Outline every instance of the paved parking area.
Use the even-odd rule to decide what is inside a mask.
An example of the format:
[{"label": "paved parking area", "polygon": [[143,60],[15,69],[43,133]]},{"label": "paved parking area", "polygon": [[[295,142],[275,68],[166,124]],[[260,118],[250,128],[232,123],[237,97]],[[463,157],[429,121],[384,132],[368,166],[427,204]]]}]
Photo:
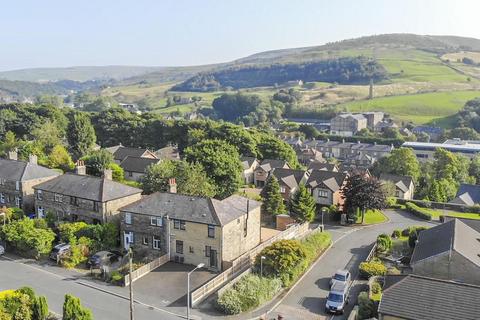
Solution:
[{"label": "paved parking area", "polygon": [[[187,272],[193,270],[194,266],[169,262],[133,283],[135,298],[140,300],[145,303],[161,307],[182,307],[186,306],[187,280]],[[195,271],[191,276],[191,292],[209,280],[218,274],[205,269],[201,269]]]}]

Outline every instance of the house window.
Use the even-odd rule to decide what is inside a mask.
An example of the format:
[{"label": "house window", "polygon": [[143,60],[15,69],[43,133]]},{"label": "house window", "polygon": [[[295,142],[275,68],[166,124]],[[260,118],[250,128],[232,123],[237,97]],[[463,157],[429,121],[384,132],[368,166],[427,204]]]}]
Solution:
[{"label": "house window", "polygon": [[43,195],[42,190],[37,190],[37,199],[39,200],[43,200]]},{"label": "house window", "polygon": [[0,193],[0,203],[4,204],[5,202],[5,195],[2,193]]},{"label": "house window", "polygon": [[20,181],[16,181],[16,187],[15,187],[18,192],[20,189]]},{"label": "house window", "polygon": [[153,236],[153,249],[158,250],[162,249],[161,248],[161,244],[160,237],[156,236]]},{"label": "house window", "polygon": [[194,253],[194,249],[193,246],[189,246],[189,253],[193,253],[192,254]]},{"label": "house window", "polygon": [[0,185],[4,185],[5,183],[5,179],[4,178],[0,178]]},{"label": "house window", "polygon": [[395,193],[395,197],[400,197],[400,191],[396,190]]},{"label": "house window", "polygon": [[215,226],[212,225],[208,225],[208,237],[211,238],[215,238]]},{"label": "house window", "polygon": [[206,257],[210,257],[211,251],[211,246],[205,246],[205,255]]},{"label": "house window", "polygon": [[328,198],[328,192],[323,190],[319,190],[318,195],[320,197],[324,198]]},{"label": "house window", "polygon": [[70,204],[74,206],[78,206],[78,198],[76,197],[71,196],[70,199]]},{"label": "house window", "polygon": [[54,196],[54,201],[57,202],[61,202],[59,203],[63,202],[63,195],[55,193]]},{"label": "house window", "polygon": [[174,220],[174,229],[184,230],[186,229],[185,226],[185,221],[181,220]]},{"label": "house window", "polygon": [[176,253],[181,254],[183,254],[183,241],[177,240],[176,241]]},{"label": "house window", "polygon": [[17,207],[21,207],[22,201],[22,197],[20,196],[15,196],[15,204]]},{"label": "house window", "polygon": [[[148,236],[143,236],[142,240],[142,244],[144,245],[148,245],[149,241],[149,240]],[[155,250],[155,242],[153,245],[153,246]],[[154,238],[155,240],[155,237]]]},{"label": "house window", "polygon": [[161,226],[159,227],[163,226],[163,221],[162,217],[151,216],[150,219],[150,224],[153,226]]},{"label": "house window", "polygon": [[133,172],[129,171],[128,174],[129,177],[133,177]]},{"label": "house window", "polygon": [[286,188],[284,186],[280,186],[280,193],[285,193],[286,192]]},{"label": "house window", "polygon": [[132,217],[131,213],[127,212],[126,214],[125,212],[125,223],[128,224],[132,224]]},{"label": "house window", "polygon": [[97,212],[100,211],[100,203],[96,201],[94,201],[93,204],[93,210]]},{"label": "house window", "polygon": [[38,218],[44,218],[45,214],[44,208],[41,206],[40,205],[37,209],[37,214]]}]

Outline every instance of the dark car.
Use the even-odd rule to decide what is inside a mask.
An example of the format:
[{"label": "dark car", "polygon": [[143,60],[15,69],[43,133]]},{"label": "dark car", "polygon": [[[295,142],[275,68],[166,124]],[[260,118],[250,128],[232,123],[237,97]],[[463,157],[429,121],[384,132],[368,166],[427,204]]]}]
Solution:
[{"label": "dark car", "polygon": [[56,245],[52,250],[49,256],[49,258],[58,262],[60,258],[61,258],[66,255],[67,255],[71,252],[71,248],[70,244],[63,243]]},{"label": "dark car", "polygon": [[118,261],[122,257],[116,252],[105,251],[101,251],[91,256],[87,262],[87,266],[93,268],[100,268],[103,266],[107,266],[113,263]]}]

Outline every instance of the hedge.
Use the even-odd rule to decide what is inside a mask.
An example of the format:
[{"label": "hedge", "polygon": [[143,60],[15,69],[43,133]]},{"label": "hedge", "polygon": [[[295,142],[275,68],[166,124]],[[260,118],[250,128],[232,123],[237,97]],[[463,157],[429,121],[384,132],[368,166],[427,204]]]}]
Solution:
[{"label": "hedge", "polygon": [[422,219],[429,220],[429,221],[433,219],[432,214],[423,208],[420,207],[413,203],[409,202],[408,201],[405,205],[407,211]]},{"label": "hedge", "polygon": [[366,262],[362,262],[359,267],[359,274],[362,278],[367,279],[368,279],[372,276],[382,276],[386,274],[387,270],[386,266],[382,264],[379,260],[375,259],[371,260],[373,261]]}]

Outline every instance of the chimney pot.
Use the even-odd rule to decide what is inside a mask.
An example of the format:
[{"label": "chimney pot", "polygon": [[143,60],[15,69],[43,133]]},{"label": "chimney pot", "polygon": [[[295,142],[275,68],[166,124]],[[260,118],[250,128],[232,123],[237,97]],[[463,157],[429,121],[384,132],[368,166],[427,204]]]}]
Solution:
[{"label": "chimney pot", "polygon": [[37,155],[31,154],[29,156],[29,163],[36,165],[37,165],[38,161],[38,159]]},{"label": "chimney pot", "polygon": [[76,163],[75,169],[75,173],[78,175],[86,175],[86,168],[83,160],[78,160]]},{"label": "chimney pot", "polygon": [[18,156],[17,149],[13,150],[8,152],[8,159],[11,160],[18,160]]},{"label": "chimney pot", "polygon": [[113,173],[111,169],[104,169],[103,174],[103,178],[110,180],[114,179],[113,178]]},{"label": "chimney pot", "polygon": [[170,178],[169,181],[169,192],[172,193],[177,193],[177,188],[176,179],[174,178]]}]

